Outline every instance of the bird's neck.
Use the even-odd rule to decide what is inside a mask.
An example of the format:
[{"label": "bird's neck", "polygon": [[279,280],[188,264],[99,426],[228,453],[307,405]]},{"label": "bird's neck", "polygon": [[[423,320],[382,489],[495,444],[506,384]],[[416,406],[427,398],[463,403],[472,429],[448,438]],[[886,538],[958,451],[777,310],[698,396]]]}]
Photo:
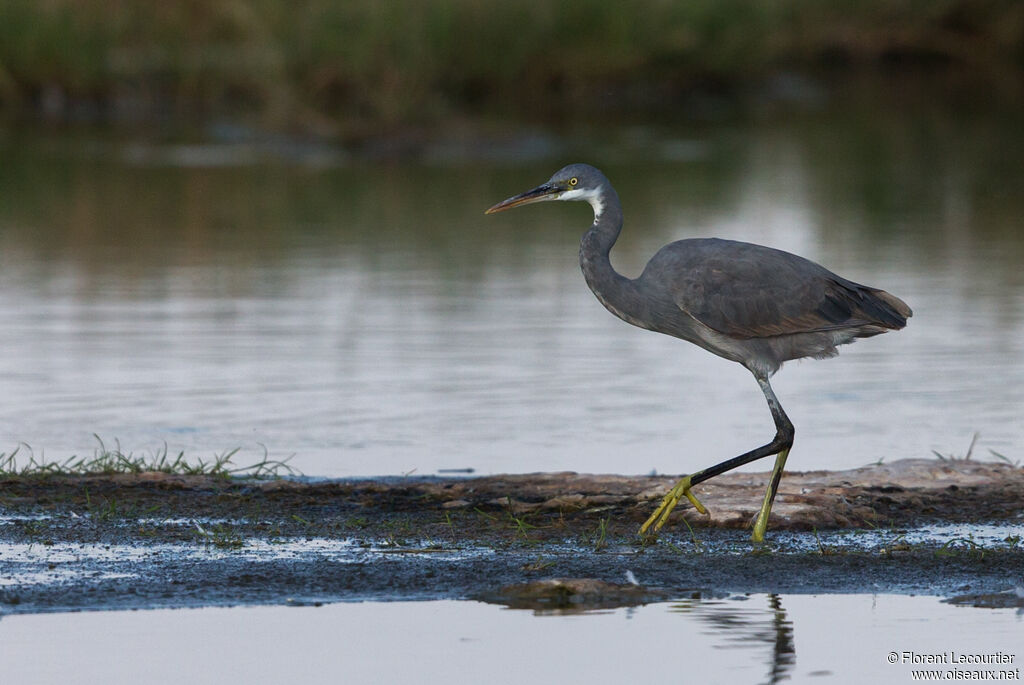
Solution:
[{"label": "bird's neck", "polygon": [[608,188],[592,204],[595,210],[595,219],[593,225],[582,237],[579,256],[581,268],[588,285],[599,301],[612,313],[628,322],[643,326],[639,321],[641,301],[637,296],[634,282],[615,271],[610,261],[610,252],[622,230],[623,218],[620,204],[614,189]]}]

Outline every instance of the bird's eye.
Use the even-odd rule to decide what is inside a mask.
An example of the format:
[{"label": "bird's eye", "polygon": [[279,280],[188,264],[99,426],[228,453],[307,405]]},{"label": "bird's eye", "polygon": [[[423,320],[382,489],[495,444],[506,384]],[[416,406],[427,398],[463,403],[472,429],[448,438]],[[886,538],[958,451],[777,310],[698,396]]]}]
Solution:
[{"label": "bird's eye", "polygon": [[576,186],[578,182],[578,178],[574,177],[570,179],[569,184],[572,186]]}]

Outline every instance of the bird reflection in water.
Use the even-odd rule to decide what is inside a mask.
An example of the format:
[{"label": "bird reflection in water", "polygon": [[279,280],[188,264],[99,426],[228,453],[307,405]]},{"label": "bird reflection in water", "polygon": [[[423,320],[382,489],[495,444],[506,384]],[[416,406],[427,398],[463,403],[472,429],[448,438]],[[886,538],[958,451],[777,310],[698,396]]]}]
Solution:
[{"label": "bird reflection in water", "polygon": [[768,613],[751,608],[746,602],[752,601],[754,597],[737,596],[721,600],[701,598],[699,594],[691,598],[670,604],[670,611],[687,614],[713,627],[712,634],[722,636],[724,643],[720,647],[725,649],[771,647],[768,676],[764,683],[771,685],[788,679],[796,661],[793,624],[782,605],[782,598],[776,594],[765,595],[768,605]]}]

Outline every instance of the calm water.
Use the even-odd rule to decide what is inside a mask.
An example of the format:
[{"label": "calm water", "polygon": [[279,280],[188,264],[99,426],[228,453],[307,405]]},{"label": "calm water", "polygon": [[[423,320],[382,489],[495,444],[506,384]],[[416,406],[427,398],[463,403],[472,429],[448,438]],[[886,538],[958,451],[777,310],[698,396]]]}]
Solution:
[{"label": "calm water", "polygon": [[603,168],[619,189],[628,221],[612,261],[633,276],[659,246],[674,239],[714,235],[758,242],[801,253],[856,281],[885,288],[909,302],[916,313],[907,330],[847,346],[838,359],[787,364],[773,384],[798,429],[792,468],[841,468],[940,452],[963,454],[974,432],[980,433],[975,455],[1024,458],[1024,168],[1024,142],[1017,117],[962,117],[927,111],[844,113],[799,116],[785,123],[538,133],[486,148],[448,140],[404,161],[353,160],[330,151],[276,146],[180,146],[0,132],[0,452],[24,443],[50,460],[92,452],[95,434],[140,453],[168,446],[199,458],[240,446],[239,462],[294,455],[292,464],[309,475],[430,474],[441,468],[473,468],[480,472],[554,470],[637,473],[690,471],[764,443],[774,432],[764,401],[747,371],[685,343],[630,327],[605,312],[588,291],[577,266],[577,240],[591,219],[585,204],[550,204],[485,218],[485,207],[544,180],[566,161],[589,161]]},{"label": "calm water", "polygon": [[[579,682],[822,683],[913,682],[913,670],[1012,670],[1021,668],[1021,613],[1012,609],[979,609],[950,606],[932,597],[849,595],[815,596],[754,594],[691,600],[573,615],[537,615],[473,602],[438,601],[330,605],[322,607],[272,607],[8,616],[0,620],[0,654],[3,658],[5,681],[43,685],[54,683],[282,683],[468,683]],[[1004,654],[1014,660],[1006,664],[917,666],[898,661],[904,652],[922,654]],[[891,651],[899,654],[896,664],[888,662]]]}]

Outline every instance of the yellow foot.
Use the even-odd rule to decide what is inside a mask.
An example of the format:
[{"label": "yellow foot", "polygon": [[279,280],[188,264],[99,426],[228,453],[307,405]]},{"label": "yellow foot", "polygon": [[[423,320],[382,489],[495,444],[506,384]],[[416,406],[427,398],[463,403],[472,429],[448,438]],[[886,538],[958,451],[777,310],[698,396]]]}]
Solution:
[{"label": "yellow foot", "polygon": [[658,507],[641,527],[639,533],[642,537],[653,524],[655,533],[666,523],[669,516],[684,495],[692,504],[697,511],[705,515],[709,512],[697,499],[690,490],[691,484],[691,476],[686,476],[675,485],[664,498]]}]

